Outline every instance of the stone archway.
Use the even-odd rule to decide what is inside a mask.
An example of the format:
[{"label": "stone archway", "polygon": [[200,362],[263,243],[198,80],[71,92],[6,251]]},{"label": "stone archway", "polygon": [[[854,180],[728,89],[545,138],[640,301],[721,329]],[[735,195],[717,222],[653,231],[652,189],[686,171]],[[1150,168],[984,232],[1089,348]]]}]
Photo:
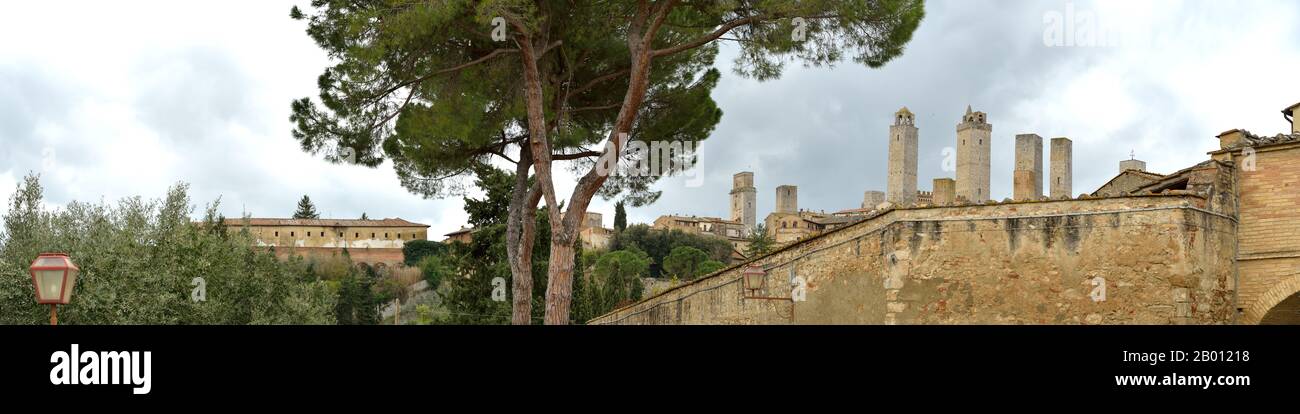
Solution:
[{"label": "stone archway", "polygon": [[1253,305],[1243,313],[1241,324],[1295,324],[1300,325],[1300,274],[1293,274],[1282,279],[1257,299]]}]

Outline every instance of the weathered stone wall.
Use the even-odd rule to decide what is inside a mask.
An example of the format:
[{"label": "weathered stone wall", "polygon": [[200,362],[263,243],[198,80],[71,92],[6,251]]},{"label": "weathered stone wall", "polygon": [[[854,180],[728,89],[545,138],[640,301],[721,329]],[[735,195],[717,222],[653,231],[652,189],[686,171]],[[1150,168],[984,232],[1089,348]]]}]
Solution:
[{"label": "weathered stone wall", "polygon": [[[890,210],[869,219],[786,248],[748,263],[765,268],[764,289],[747,292],[741,272],[745,265],[730,268],[594,319],[592,324],[1168,324],[1173,323],[1218,324],[1232,322],[1234,225],[1230,219],[1208,210],[1206,199],[1192,195],[1154,195],[1099,199],[1051,201]],[[791,301],[791,278],[806,282],[805,301]],[[1093,281],[1104,279],[1105,301],[1092,301]]]}]

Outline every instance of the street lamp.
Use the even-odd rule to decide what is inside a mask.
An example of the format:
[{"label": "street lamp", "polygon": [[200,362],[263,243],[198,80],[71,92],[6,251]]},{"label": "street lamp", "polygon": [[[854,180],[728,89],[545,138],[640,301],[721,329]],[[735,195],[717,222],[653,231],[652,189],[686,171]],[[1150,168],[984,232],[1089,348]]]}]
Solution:
[{"label": "street lamp", "polygon": [[80,270],[70,259],[66,253],[41,253],[33,262],[29,269],[36,291],[37,300],[38,304],[49,304],[51,308],[51,325],[57,325],[57,304],[68,304]]},{"label": "street lamp", "polygon": [[761,266],[747,266],[742,272],[744,286],[745,288],[751,296],[757,296],[758,292],[765,288],[766,272]]}]

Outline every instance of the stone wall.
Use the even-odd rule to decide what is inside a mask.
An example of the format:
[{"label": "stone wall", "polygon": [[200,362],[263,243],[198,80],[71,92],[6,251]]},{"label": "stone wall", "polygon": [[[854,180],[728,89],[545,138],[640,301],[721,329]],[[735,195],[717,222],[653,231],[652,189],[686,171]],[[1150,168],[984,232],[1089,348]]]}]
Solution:
[{"label": "stone wall", "polygon": [[[1167,324],[1175,323],[1220,324],[1232,322],[1234,225],[1230,219],[1210,210],[1204,197],[1180,194],[1096,199],[1024,202],[889,210],[855,224],[785,248],[757,259],[683,285],[592,320],[593,324]],[[740,272],[749,264],[766,270],[760,290],[748,290]],[[806,286],[803,301],[792,301],[791,279]],[[1104,280],[1105,300],[1093,301],[1094,282]]]}]

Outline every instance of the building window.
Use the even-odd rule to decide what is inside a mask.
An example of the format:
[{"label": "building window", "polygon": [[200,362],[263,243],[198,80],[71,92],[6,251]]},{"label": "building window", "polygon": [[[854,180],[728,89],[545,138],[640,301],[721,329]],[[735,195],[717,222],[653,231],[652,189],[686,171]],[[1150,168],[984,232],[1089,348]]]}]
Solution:
[{"label": "building window", "polygon": [[354,233],[354,238],[359,238],[359,236],[360,238],[359,233]]},{"label": "building window", "polygon": [[339,236],[340,238],[344,237],[344,233],[343,232],[339,232],[338,234],[338,238]]},{"label": "building window", "polygon": [[384,237],[385,239],[389,238],[389,234],[388,233],[384,233]]},{"label": "building window", "polygon": [[295,237],[295,232],[291,232],[290,235],[291,237]]},{"label": "building window", "polygon": [[372,239],[375,238],[375,233],[372,232],[371,236],[370,236]]},{"label": "building window", "polygon": [[279,232],[277,231],[275,231],[274,234],[275,237],[278,237],[279,236]]}]

